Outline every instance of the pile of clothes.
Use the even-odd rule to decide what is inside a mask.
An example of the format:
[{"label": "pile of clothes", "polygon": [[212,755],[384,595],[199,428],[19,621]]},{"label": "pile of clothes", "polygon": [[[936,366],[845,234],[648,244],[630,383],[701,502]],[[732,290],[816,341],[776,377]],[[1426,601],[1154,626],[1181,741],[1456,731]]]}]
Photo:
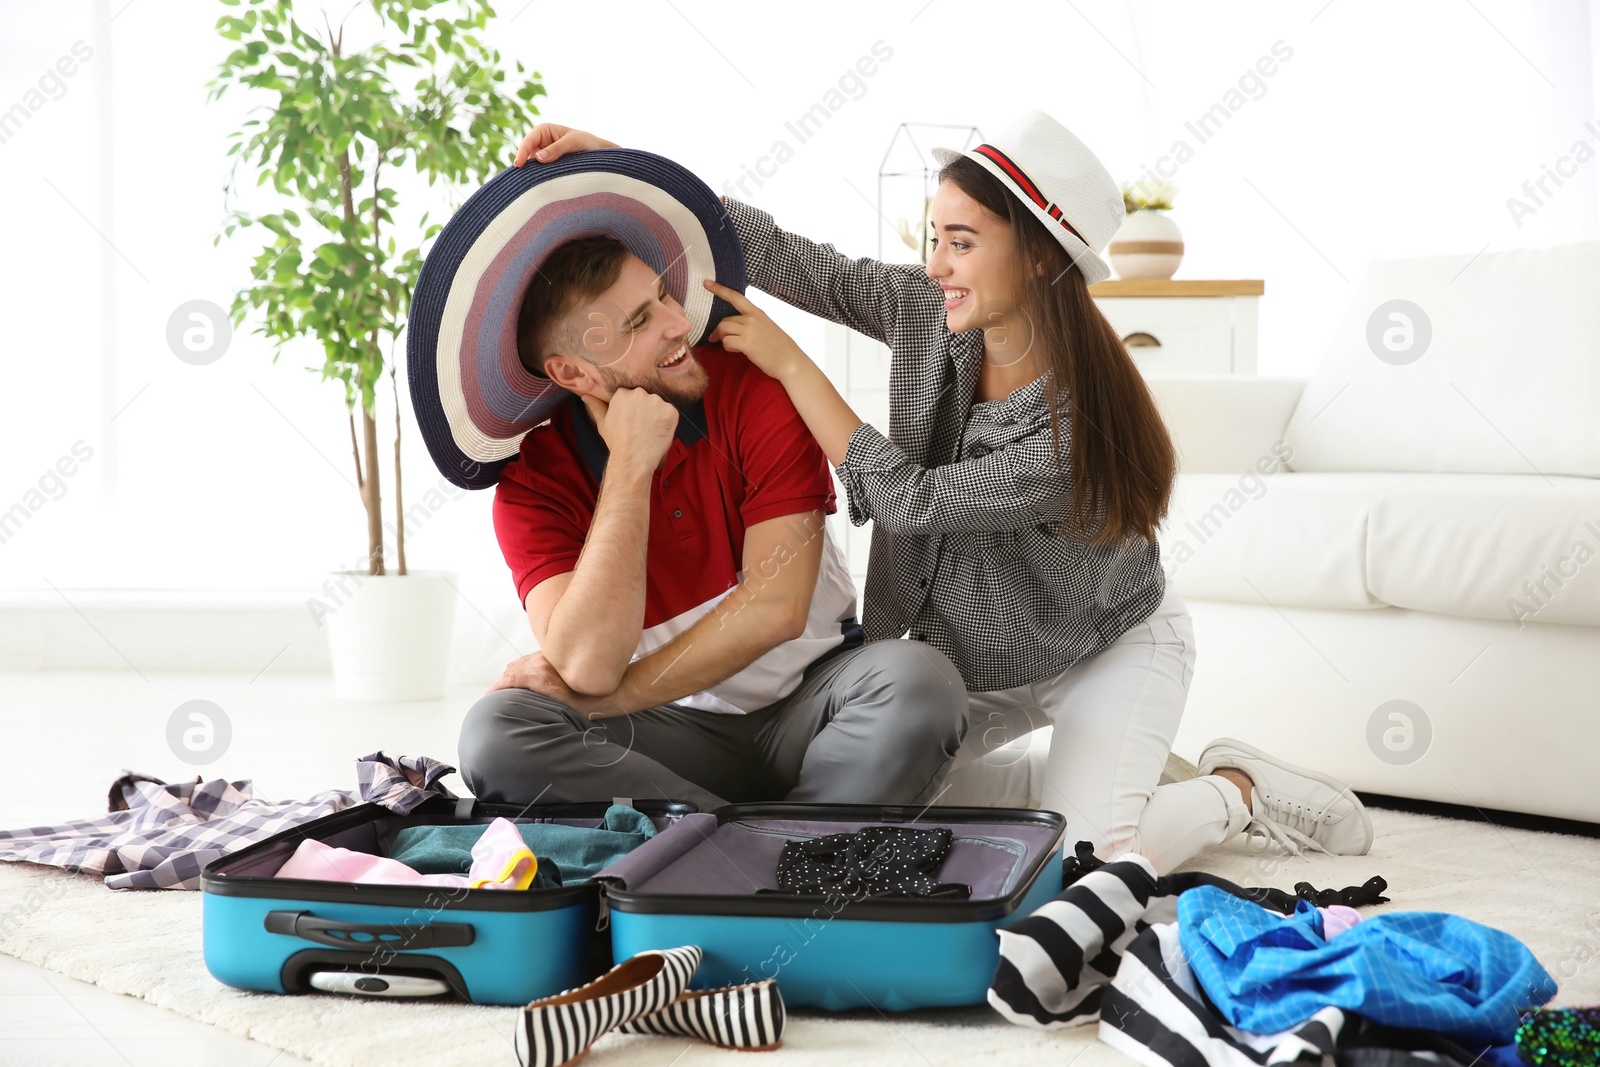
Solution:
[{"label": "pile of clothes", "polygon": [[371,884],[524,890],[531,888],[552,888],[584,881],[657,834],[652,819],[628,805],[611,804],[597,828],[547,823],[515,823],[503,817],[484,824],[421,825],[405,827],[397,834],[387,856],[331,846],[319,840],[303,839],[275,877]]},{"label": "pile of clothes", "polygon": [[1454,915],[1434,912],[1387,912],[1363,919],[1351,908],[1247,890],[1199,871],[1158,877],[1149,861],[1132,856],[1082,874],[1062,895],[999,934],[1001,959],[988,999],[1001,1014],[1019,1024],[1049,1029],[1098,1022],[1100,1039],[1142,1063],[1163,1067],[1178,1064],[1336,1063],[1342,1067],[1491,1067],[1495,1065],[1593,1063],[1593,1059],[1519,1058],[1519,1028],[1533,1041],[1576,1043],[1572,1027],[1549,1013],[1527,1014],[1555,996],[1556,984],[1525,945],[1505,933]]},{"label": "pile of clothes", "polygon": [[357,791],[325,790],[305,800],[274,802],[256,796],[251,781],[201,780],[169,784],[149,776],[128,772],[111,784],[107,814],[50,826],[0,831],[0,861],[26,862],[54,866],[73,872],[103,876],[107,888],[199,890],[202,869],[213,860],[291,828],[362,803],[377,803],[398,814],[408,814],[431,797],[455,797],[439,780],[456,769],[435,759],[376,752],[356,760]]},{"label": "pile of clothes", "polygon": [[[108,888],[199,890],[201,871],[210,862],[279,833],[363,803],[375,803],[398,815],[408,815],[431,798],[459,799],[440,781],[456,769],[440,760],[379,752],[356,759],[357,790],[324,790],[305,800],[271,801],[256,795],[251,781],[201,780],[173,783],[129,771],[110,785],[107,814],[50,826],[0,831],[0,861],[36,863],[103,877]],[[612,805],[598,827],[514,823],[500,818],[489,824],[431,825],[402,828],[385,857],[358,852],[305,840],[276,876],[380,884],[523,889],[580,883],[657,833],[651,819],[630,806]]]}]

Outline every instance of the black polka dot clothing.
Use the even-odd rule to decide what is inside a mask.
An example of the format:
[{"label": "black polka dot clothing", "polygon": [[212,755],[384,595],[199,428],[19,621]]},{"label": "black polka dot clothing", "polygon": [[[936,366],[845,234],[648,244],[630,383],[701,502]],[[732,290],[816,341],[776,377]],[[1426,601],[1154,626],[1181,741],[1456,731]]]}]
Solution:
[{"label": "black polka dot clothing", "polygon": [[843,894],[856,899],[889,896],[965,898],[971,895],[970,886],[938,882],[937,876],[953,844],[953,832],[947,828],[915,828],[899,826],[869,826],[857,831],[785,843],[777,869],[778,892],[802,894]]}]

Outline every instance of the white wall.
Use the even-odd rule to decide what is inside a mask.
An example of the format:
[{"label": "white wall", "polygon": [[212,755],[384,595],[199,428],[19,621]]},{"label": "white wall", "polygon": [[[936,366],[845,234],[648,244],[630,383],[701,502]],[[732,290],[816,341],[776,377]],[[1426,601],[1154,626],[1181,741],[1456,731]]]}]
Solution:
[{"label": "white wall", "polygon": [[[1506,203],[1579,141],[1600,142],[1593,58],[1598,22],[1589,0],[1524,5],[1508,2],[1113,3],[956,5],[946,0],[760,6],[723,0],[641,0],[603,5],[507,0],[492,33],[499,47],[546,76],[545,117],[678,158],[722,192],[784,139],[795,155],[746,194],[790,228],[862,255],[877,249],[876,170],[899,122],[972,123],[991,130],[1019,107],[1041,106],[1085,138],[1119,178],[1134,178],[1184,138],[1195,152],[1173,175],[1189,253],[1179,277],[1262,277],[1261,373],[1309,373],[1350,285],[1370,257],[1593,240],[1597,235],[1597,166],[1591,158],[1518,227]],[[226,49],[210,27],[224,8],[211,2],[99,2],[0,6],[0,108],[43,101],[0,146],[0,202],[6,205],[5,257],[1,257],[0,507],[44,501],[0,548],[0,587],[45,592],[86,588],[309,589],[365,549],[340,392],[300,368],[321,363],[311,343],[272,357],[261,339],[241,333],[218,362],[200,368],[177,361],[165,344],[167,318],[188,299],[226,303],[247,278],[254,237],[211,243],[223,216],[226,135],[243,120],[245,100],[206,104],[204,85]],[[462,661],[504,661],[526,637],[488,524],[488,493],[423,496],[438,480],[415,433],[407,432],[408,499],[430,505],[409,544],[412,566],[452,568],[462,574]],[[820,101],[876,42],[893,53],[871,77],[851,85],[826,126],[802,145],[784,125]],[[1186,129],[1279,42],[1291,52],[1204,144]],[[36,98],[40,78],[81,40],[94,54]],[[773,310],[810,351],[822,352],[822,326],[786,309]],[[80,440],[94,455],[58,484],[45,473]],[[424,190],[411,204],[449,210],[440,190]]]}]

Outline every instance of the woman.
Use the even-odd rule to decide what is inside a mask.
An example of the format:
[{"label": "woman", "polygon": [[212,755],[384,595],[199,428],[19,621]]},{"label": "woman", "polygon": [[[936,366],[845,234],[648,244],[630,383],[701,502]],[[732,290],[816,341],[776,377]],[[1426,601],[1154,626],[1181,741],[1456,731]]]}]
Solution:
[{"label": "woman", "polygon": [[[892,348],[889,437],[861,421],[794,341],[742,295],[708,280],[707,287],[738,309],[711,336],[780,381],[845,484],[852,523],[875,522],[862,622],[869,640],[912,636],[937,646],[959,667],[971,694],[968,738],[952,764],[951,783],[986,769],[977,757],[1039,727],[1053,725],[1042,804],[1067,816],[1069,841],[1089,840],[1102,860],[1133,851],[1167,872],[1204,847],[1253,829],[1289,848],[1364,855],[1371,843],[1371,823],[1355,794],[1327,776],[1292,766],[1229,738],[1206,747],[1195,778],[1158,786],[1185,703],[1195,655],[1190,613],[1161,570],[1155,533],[1167,509],[1176,467],[1174,450],[1144,381],[1087,288],[1111,273],[1098,254],[1122,220],[1121,193],[1093,153],[1049,116],[1032,111],[1005,133],[966,154],[935,148],[942,167],[932,209],[933,248],[925,267],[854,258],[780,230],[767,212],[724,198],[744,249],[751,283],[789,303],[884,342]],[[580,131],[543,124],[525,139],[516,162],[553,160],[568,150],[616,146]]]}]

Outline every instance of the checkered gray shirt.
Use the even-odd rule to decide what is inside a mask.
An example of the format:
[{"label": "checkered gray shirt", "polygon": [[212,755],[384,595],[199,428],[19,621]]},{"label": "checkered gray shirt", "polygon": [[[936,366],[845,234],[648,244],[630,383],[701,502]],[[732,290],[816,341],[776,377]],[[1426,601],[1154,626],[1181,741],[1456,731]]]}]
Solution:
[{"label": "checkered gray shirt", "polygon": [[325,790],[305,800],[276,802],[254,797],[252,782],[217,779],[169,784],[131,771],[111,785],[111,810],[106,815],[50,826],[0,831],[0,861],[43,863],[79,873],[103,875],[108,888],[198,889],[202,870],[208,862],[283,831],[363,802],[380,804],[399,814],[407,814],[431,796],[455,797],[439,780],[456,769],[433,759],[376,752],[356,760],[357,792]]},{"label": "checkered gray shirt", "polygon": [[[947,330],[942,292],[919,265],[853,258],[777,228],[770,214],[729,198],[725,205],[742,244],[750,283],[785,302],[885,343],[891,348],[889,436],[866,424],[853,432],[839,472],[854,525],[874,520],[862,623],[868,641],[910,635],[940,649],[956,664],[972,692],[1011,688],[1056,675],[1103,648],[1154,611],[1166,591],[1157,544],[1140,540],[1108,548],[1058,536],[1055,530],[1068,513],[1070,478],[1057,464],[1040,380],[999,401],[971,405],[982,364],[984,335],[978,329],[954,335]],[[1065,450],[1070,430],[1063,415],[1060,435]]]}]

